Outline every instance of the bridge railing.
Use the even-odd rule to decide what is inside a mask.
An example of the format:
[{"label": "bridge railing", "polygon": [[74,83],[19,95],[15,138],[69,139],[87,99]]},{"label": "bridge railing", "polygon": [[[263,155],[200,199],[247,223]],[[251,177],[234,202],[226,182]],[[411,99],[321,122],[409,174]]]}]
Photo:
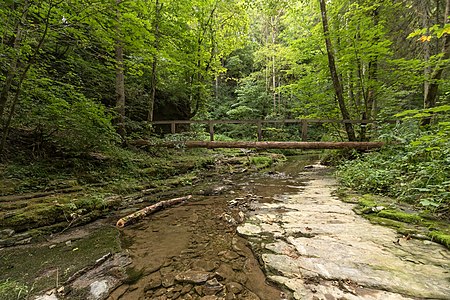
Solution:
[{"label": "bridge railing", "polygon": [[326,123],[343,124],[349,123],[352,124],[360,124],[360,126],[364,127],[370,124],[378,125],[376,124],[387,123],[394,124],[400,121],[396,120],[343,120],[321,119],[286,119],[282,120],[166,120],[149,122],[153,125],[170,125],[170,130],[173,135],[177,132],[177,125],[182,125],[199,124],[208,125],[210,141],[214,141],[215,129],[215,125],[222,124],[243,124],[256,125],[257,129],[257,141],[263,141],[263,125],[268,124],[298,124],[301,134],[301,141],[308,141],[308,124],[322,124]]}]

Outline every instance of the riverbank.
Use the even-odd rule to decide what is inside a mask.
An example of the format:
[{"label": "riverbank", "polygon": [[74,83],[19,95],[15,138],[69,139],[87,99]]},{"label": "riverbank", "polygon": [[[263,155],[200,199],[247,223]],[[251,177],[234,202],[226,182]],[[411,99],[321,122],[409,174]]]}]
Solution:
[{"label": "riverbank", "polygon": [[[343,202],[334,195],[337,188],[337,183],[328,170],[321,165],[290,176],[290,180],[302,180],[302,184],[285,186],[284,191],[271,197],[265,197],[253,204],[255,209],[248,213],[248,219],[238,227],[238,232],[249,240],[268,276],[271,280],[289,289],[296,299],[448,299],[450,295],[448,280],[450,265],[450,252],[442,246],[433,242],[403,235],[390,228],[372,224],[354,211],[355,205]],[[263,193],[267,189],[261,185],[256,184],[254,190],[256,194]],[[280,179],[273,177],[271,181],[274,185]]]},{"label": "riverbank", "polygon": [[[118,218],[138,209],[164,199],[187,194],[214,194],[208,183],[221,180],[221,174],[245,174],[276,163],[283,159],[283,155],[251,153],[239,151],[178,150],[155,154],[127,152],[125,158],[123,153],[115,157],[103,155],[77,163],[70,159],[57,169],[58,162],[41,161],[33,165],[2,165],[2,186],[0,200],[0,262],[3,270],[8,270],[0,275],[0,292],[5,299],[23,299],[40,291],[60,287],[80,271],[95,265],[97,260],[104,256],[122,252],[123,248],[121,243],[119,231],[113,226]],[[134,276],[124,273],[120,280]]]}]

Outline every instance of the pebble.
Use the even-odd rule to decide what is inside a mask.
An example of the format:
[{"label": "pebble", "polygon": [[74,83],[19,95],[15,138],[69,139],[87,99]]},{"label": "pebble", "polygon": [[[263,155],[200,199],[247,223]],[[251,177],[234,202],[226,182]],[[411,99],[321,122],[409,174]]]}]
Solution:
[{"label": "pebble", "polygon": [[3,238],[7,238],[13,236],[15,232],[13,229],[2,229],[4,230],[0,230],[0,237]]},{"label": "pebble", "polygon": [[206,295],[213,295],[217,293],[222,290],[223,290],[223,285],[219,282],[218,282],[216,278],[214,278],[212,279],[207,281],[203,289],[203,293]]},{"label": "pebble", "polygon": [[239,293],[243,290],[243,286],[240,284],[236,282],[229,282],[226,286],[227,291],[233,293],[233,294],[237,294]]},{"label": "pebble", "polygon": [[206,282],[210,277],[212,273],[200,271],[191,271],[193,270],[185,272],[180,273],[175,276],[175,281],[180,282],[198,284]]}]

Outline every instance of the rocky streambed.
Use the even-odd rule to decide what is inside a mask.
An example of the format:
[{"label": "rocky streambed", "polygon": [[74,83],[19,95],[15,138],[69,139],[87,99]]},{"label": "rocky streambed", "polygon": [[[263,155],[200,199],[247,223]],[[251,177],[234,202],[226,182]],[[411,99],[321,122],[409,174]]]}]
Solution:
[{"label": "rocky streambed", "polygon": [[[53,299],[109,299],[113,300],[142,299],[196,299],[211,300],[252,299],[256,300],[315,299],[450,299],[450,252],[442,246],[427,240],[418,240],[400,236],[392,229],[372,224],[353,211],[354,204],[344,203],[332,195],[337,186],[328,169],[319,165],[304,166],[312,163],[304,158],[292,160],[283,166],[261,173],[243,173],[244,176],[224,175],[219,183],[215,178],[208,184],[192,188],[193,198],[182,205],[176,206],[150,216],[140,222],[120,230],[122,251],[101,258],[96,265],[62,287],[38,298],[42,300]],[[71,252],[80,247],[72,244]]]},{"label": "rocky streambed", "polygon": [[235,226],[239,216],[239,212],[229,209],[223,196],[196,196],[195,200],[155,215],[145,222],[128,227],[124,231],[124,239],[130,241],[127,250],[132,259],[131,268],[140,275],[135,281],[124,284],[119,287],[110,295],[108,299],[202,299],[206,300],[223,299],[262,299],[271,300],[284,298],[281,290],[266,283],[266,279],[246,240],[236,235]]},{"label": "rocky streambed", "polygon": [[[253,205],[254,211],[249,212],[246,221],[238,227],[238,233],[250,240],[253,248],[259,255],[260,260],[270,280],[288,288],[293,294],[293,299],[450,299],[450,252],[442,246],[433,242],[400,236],[393,230],[383,226],[375,225],[353,212],[354,204],[344,203],[332,195],[336,187],[336,183],[327,170],[321,166],[311,166],[310,170],[294,175],[295,178],[303,178],[303,185],[290,186],[293,191],[267,197]],[[255,193],[266,191],[266,183],[255,182]],[[272,182],[278,180],[273,177]]]}]

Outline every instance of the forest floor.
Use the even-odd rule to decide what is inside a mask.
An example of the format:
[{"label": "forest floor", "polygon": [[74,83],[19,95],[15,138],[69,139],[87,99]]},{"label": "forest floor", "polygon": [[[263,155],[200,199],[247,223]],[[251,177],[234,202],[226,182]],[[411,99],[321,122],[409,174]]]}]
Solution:
[{"label": "forest floor", "polygon": [[[342,202],[332,195],[338,188],[328,169],[311,163],[318,159],[318,155],[305,155],[280,166],[267,168],[262,172],[252,172],[284,159],[280,155],[239,152],[226,153],[214,152],[214,165],[174,178],[170,178],[156,187],[122,195],[106,195],[107,203],[122,203],[112,210],[106,207],[102,218],[82,226],[72,227],[69,219],[58,233],[34,236],[33,232],[11,233],[11,237],[3,238],[0,260],[2,270],[0,289],[4,299],[23,299],[41,293],[40,300],[71,299],[261,299],[389,299],[419,299],[424,298],[449,299],[450,255],[448,250],[433,242],[399,234],[395,230],[372,224],[354,212],[355,204]],[[152,203],[157,199],[163,199],[190,194],[194,197],[184,204],[154,214],[135,224],[119,230],[113,226],[118,218]],[[10,195],[2,198],[3,203],[15,203],[4,201],[18,196]],[[60,194],[67,197],[76,195],[79,191]],[[44,194],[43,199],[55,197]],[[41,203],[55,203],[49,200]]]}]

